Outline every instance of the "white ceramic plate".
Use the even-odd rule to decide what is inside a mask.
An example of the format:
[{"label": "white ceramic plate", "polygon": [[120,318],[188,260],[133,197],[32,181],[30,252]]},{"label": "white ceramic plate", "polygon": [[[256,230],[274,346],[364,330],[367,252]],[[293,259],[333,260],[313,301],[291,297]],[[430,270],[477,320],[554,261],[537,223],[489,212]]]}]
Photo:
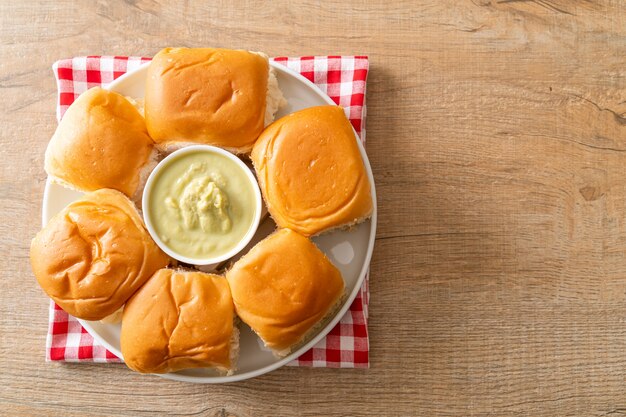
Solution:
[{"label": "white ceramic plate", "polygon": [[[312,239],[318,246],[340,270],[346,283],[347,299],[335,317],[312,339],[305,345],[287,357],[280,359],[275,358],[270,351],[262,349],[257,336],[245,325],[241,326],[240,353],[237,372],[229,376],[220,376],[207,369],[193,369],[160,375],[165,378],[182,381],[202,383],[217,383],[238,381],[258,376],[276,369],[295,359],[313,346],[329,332],[344,315],[355,298],[364,280],[371,257],[374,245],[377,215],[374,182],[370,165],[364,149],[359,142],[360,151],[363,158],[370,182],[374,209],[371,219],[359,225],[350,231],[336,231]],[[332,100],[307,79],[281,65],[273,63],[281,90],[289,104],[277,114],[277,118],[301,109],[323,104],[335,104]],[[80,197],[81,193],[69,190],[48,181],[45,186],[42,216],[44,226],[51,217],[67,205]],[[120,324],[112,325],[89,321],[79,320],[88,332],[99,342],[118,357],[122,357],[120,349]],[[123,95],[138,98],[144,97],[144,89],[148,63],[122,76],[107,87]],[[275,226],[271,221],[267,221],[259,227],[257,234],[259,238],[272,232]]]}]

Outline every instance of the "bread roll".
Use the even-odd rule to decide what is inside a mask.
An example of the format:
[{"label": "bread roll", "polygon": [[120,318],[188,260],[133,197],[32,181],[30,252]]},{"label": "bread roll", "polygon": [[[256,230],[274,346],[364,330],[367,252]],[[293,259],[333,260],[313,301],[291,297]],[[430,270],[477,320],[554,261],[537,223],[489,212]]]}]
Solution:
[{"label": "bread roll", "polygon": [[292,229],[306,236],[312,236],[331,229],[353,225],[367,219],[372,214],[372,201],[369,181],[354,132],[342,109],[337,106],[318,106],[295,112],[276,121],[263,131],[253,149],[251,155],[261,190],[270,213],[279,226]]},{"label": "bread roll", "polygon": [[199,143],[219,146],[237,153],[249,152],[264,127],[269,71],[268,57],[246,51],[208,48],[165,48],[153,58],[148,71],[145,100],[145,114],[148,131],[161,148],[169,149],[177,143]]},{"label": "bread roll", "polygon": [[238,349],[238,331],[234,325],[234,308],[228,282],[222,277],[195,271],[177,271],[170,269],[161,269],[129,300],[124,309],[122,322],[121,345],[122,354],[128,367],[142,373],[165,373],[187,368],[213,367],[223,372],[231,371],[234,367]]},{"label": "bread roll", "polygon": [[326,322],[327,318],[339,307],[344,295],[344,282],[340,272],[310,240],[289,229],[281,229],[260,242],[246,255],[238,261],[234,265],[226,274],[231,289],[236,311],[239,317],[255,331],[267,346],[279,356],[287,355],[297,346],[305,342],[314,330]]},{"label": "bread roll", "polygon": [[157,270],[169,264],[169,259],[155,244],[148,233],[136,209],[130,200],[118,191],[103,189],[88,194],[69,205],[59,213],[36,235],[31,244],[30,259],[34,275],[43,289],[63,310],[76,317],[88,320],[100,320],[118,310],[137,289]]},{"label": "bread roll", "polygon": [[52,180],[66,186],[82,191],[91,191],[103,188],[115,189],[132,198],[137,198],[142,186],[141,174],[156,163],[157,154],[152,140],[149,136],[143,118],[134,106],[124,97],[114,92],[94,87],[79,96],[66,112],[47,147],[45,158],[45,169]]}]

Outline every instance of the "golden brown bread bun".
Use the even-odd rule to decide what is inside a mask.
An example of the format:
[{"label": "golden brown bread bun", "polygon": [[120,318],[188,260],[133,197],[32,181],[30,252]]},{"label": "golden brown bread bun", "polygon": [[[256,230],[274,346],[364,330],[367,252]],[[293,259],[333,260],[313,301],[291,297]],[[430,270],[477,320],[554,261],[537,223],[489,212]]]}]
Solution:
[{"label": "golden brown bread bun", "polygon": [[130,197],[134,196],[140,184],[141,171],[153,158],[154,143],[148,134],[143,117],[129,101],[117,93],[94,87],[79,96],[66,112],[47,147],[45,158],[45,170],[53,179],[62,184],[83,191],[91,191],[103,188],[110,188],[118,190]]},{"label": "golden brown bread bun", "polygon": [[352,127],[339,106],[318,106],[295,112],[278,120],[265,129],[256,143],[251,154],[261,189],[270,213],[280,227],[290,228],[306,236],[311,236],[330,229],[355,224],[368,218],[372,211],[372,201],[369,182]]},{"label": "golden brown bread bun", "polygon": [[247,51],[207,48],[165,48],[154,57],[149,67],[145,95],[145,114],[148,130],[155,141],[163,146],[173,142],[193,142],[219,146],[235,152],[249,152],[264,126],[269,66],[267,58]]},{"label": "golden brown bread bun", "polygon": [[85,195],[54,216],[46,226],[36,235],[31,244],[30,256],[33,272],[42,288],[63,310],[76,317],[88,320],[99,320],[118,310],[137,289],[157,270],[166,266],[170,259],[158,248],[149,235],[135,207],[130,200],[117,190],[103,189]]},{"label": "golden brown bread bun", "polygon": [[233,369],[237,346],[238,332],[233,324],[234,316],[234,306],[227,281],[222,277],[195,271],[177,271],[169,269],[160,269],[127,303],[123,313],[121,337],[121,348],[125,363],[132,369],[145,373],[165,373],[187,368],[214,367],[226,371]]},{"label": "golden brown bread bun", "polygon": [[258,334],[267,346],[280,355],[286,355],[296,345],[302,342],[313,328],[334,310],[343,297],[344,291],[344,283],[340,272],[310,240],[289,229],[280,229],[259,243],[226,273],[238,316]]}]

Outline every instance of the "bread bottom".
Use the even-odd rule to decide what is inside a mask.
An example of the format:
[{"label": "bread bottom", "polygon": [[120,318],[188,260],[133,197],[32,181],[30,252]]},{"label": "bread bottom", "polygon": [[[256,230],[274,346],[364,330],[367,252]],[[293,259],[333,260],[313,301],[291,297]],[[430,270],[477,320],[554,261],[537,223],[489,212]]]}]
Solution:
[{"label": "bread bottom", "polygon": [[324,317],[321,319],[305,333],[301,340],[287,348],[282,350],[278,350],[265,346],[268,349],[278,358],[283,358],[302,347],[307,343],[322,329],[330,322],[341,308],[347,297],[345,291],[336,303],[332,305]]},{"label": "bread bottom", "polygon": [[373,212],[373,208],[367,215],[358,218],[353,221],[339,225],[335,227],[328,229],[322,231],[316,234],[311,236],[311,238],[317,236],[325,234],[331,232],[339,230],[345,230],[349,231],[359,224],[371,218]]},{"label": "bread bottom", "polygon": [[79,192],[84,193],[88,192],[87,191],[80,189],[72,184],[58,177],[48,174],[48,176],[50,179],[51,183],[56,184],[68,189]]}]

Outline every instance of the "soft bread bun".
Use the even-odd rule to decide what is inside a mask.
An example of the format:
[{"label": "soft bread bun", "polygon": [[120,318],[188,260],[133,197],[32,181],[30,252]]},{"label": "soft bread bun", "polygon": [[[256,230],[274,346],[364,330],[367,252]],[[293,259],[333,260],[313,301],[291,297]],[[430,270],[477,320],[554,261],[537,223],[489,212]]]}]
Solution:
[{"label": "soft bread bun", "polygon": [[278,120],[265,129],[254,146],[251,156],[256,171],[259,184],[270,213],[280,227],[290,228],[306,236],[311,236],[333,228],[350,226],[368,218],[372,212],[372,201],[368,177],[357,144],[354,132],[341,107],[335,106],[318,106],[295,112]]},{"label": "soft bread bun", "polygon": [[31,244],[30,257],[33,272],[42,288],[63,310],[76,317],[88,320],[100,320],[118,310],[137,289],[157,270],[169,264],[169,259],[155,244],[148,233],[135,207],[130,200],[118,191],[103,189],[87,194],[68,206],[52,218],[46,226],[36,235]]},{"label": "soft bread bun", "polygon": [[133,198],[140,187],[142,169],[151,163],[155,155],[153,151],[154,143],[148,134],[143,117],[133,105],[124,97],[114,92],[94,87],[79,96],[67,110],[48,145],[45,156],[45,170],[54,181],[81,191],[91,191],[103,188],[115,189]]},{"label": "soft bread bun", "polygon": [[121,349],[126,365],[136,371],[144,373],[165,373],[187,368],[213,367],[225,372],[233,370],[238,349],[238,331],[234,325],[234,307],[228,283],[223,277],[195,271],[178,271],[170,269],[161,269],[128,301],[123,312],[121,338]]},{"label": "soft bread bun", "polygon": [[176,142],[209,144],[222,147],[237,153],[249,152],[264,127],[269,68],[268,57],[246,51],[208,48],[167,48],[162,50],[153,58],[148,70],[145,99],[145,119],[151,136],[163,149]]},{"label": "soft bread bun", "polygon": [[344,282],[340,272],[309,239],[289,229],[280,229],[259,243],[226,273],[238,316],[256,332],[266,345],[279,356],[283,356],[291,352],[294,347],[306,341],[307,337],[323,323],[328,316],[336,310],[343,298],[344,292]]}]

